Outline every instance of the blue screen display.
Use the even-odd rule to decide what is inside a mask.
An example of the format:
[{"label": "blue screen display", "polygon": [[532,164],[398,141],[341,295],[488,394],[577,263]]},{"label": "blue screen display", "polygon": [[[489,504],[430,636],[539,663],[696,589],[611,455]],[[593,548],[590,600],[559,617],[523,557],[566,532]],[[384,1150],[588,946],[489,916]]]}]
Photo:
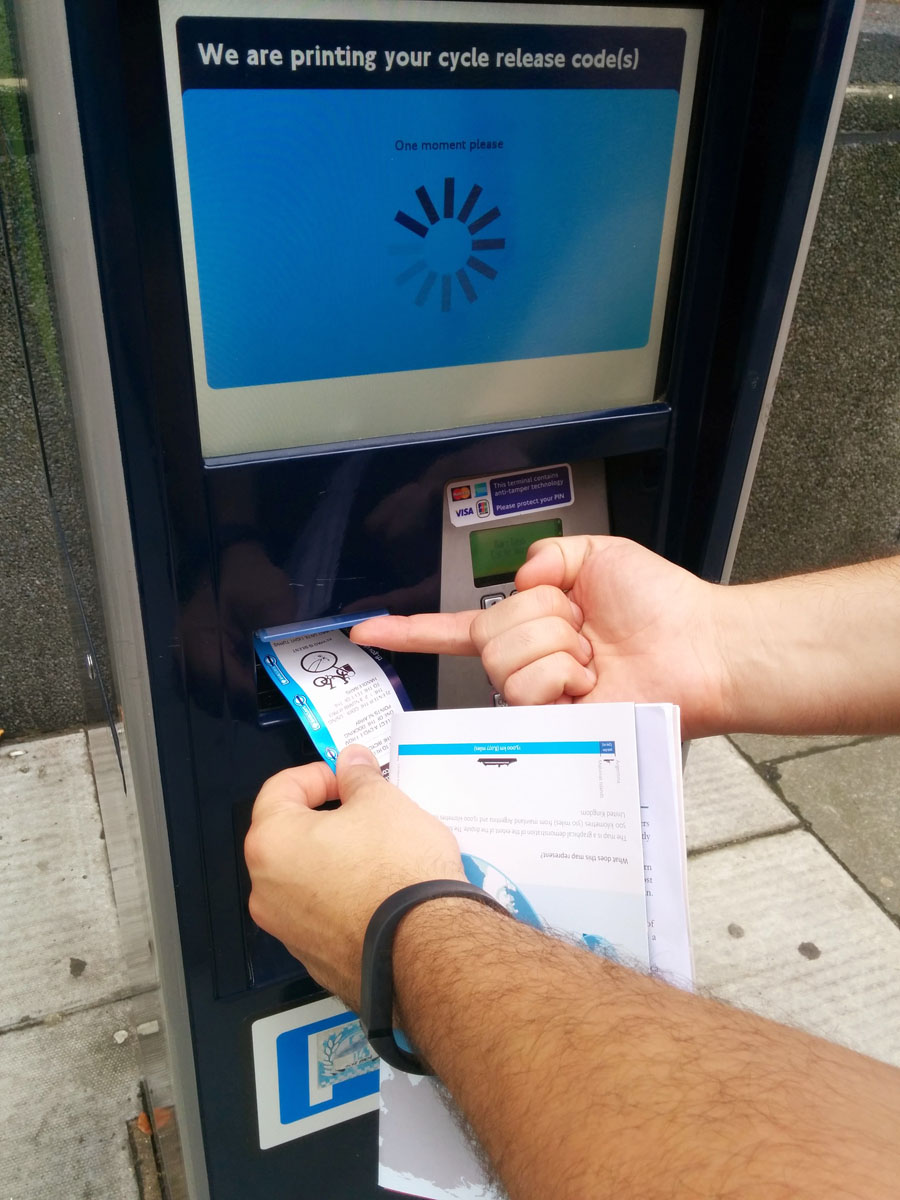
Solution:
[{"label": "blue screen display", "polygon": [[208,384],[224,388],[639,348],[649,336],[679,96],[669,88],[550,90],[269,89],[191,87],[182,95]]}]

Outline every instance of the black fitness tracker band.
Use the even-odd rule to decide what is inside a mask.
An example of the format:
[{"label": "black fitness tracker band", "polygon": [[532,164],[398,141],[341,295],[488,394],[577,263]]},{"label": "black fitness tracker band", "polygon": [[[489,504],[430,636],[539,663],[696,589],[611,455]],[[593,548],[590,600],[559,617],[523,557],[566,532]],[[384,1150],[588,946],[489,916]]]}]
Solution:
[{"label": "black fitness tracker band", "polygon": [[360,1021],[370,1043],[380,1057],[388,1064],[409,1073],[427,1075],[432,1073],[415,1054],[402,1048],[395,1039],[393,1027],[394,998],[392,952],[396,929],[403,916],[413,908],[428,900],[446,897],[469,897],[508,915],[506,908],[482,889],[466,881],[445,879],[417,883],[401,889],[382,902],[371,916],[365,935],[362,955]]}]

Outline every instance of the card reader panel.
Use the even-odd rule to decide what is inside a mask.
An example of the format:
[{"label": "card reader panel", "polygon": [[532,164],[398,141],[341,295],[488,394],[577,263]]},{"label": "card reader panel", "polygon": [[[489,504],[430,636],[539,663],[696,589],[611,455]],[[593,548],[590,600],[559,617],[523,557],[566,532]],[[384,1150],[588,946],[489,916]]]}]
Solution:
[{"label": "card reader panel", "polygon": [[[502,601],[515,591],[514,576],[533,542],[545,537],[608,533],[609,524],[604,461],[549,464],[543,467],[447,481],[444,490],[442,532],[441,586],[441,611],[456,611],[487,608]],[[438,707],[445,708],[503,705],[503,697],[489,681],[478,658],[443,656],[439,662]]]}]

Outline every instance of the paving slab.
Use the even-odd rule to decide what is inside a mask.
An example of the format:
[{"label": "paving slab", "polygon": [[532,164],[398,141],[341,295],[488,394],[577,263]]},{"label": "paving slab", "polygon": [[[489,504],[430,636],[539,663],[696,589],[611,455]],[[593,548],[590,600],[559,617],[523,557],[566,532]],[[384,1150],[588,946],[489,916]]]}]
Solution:
[{"label": "paving slab", "polygon": [[779,785],[784,795],[849,871],[896,916],[900,917],[900,737],[889,737],[783,763],[778,766]]},{"label": "paving slab", "polygon": [[754,734],[729,734],[729,740],[741,751],[756,763],[764,763],[856,743],[860,741],[859,735],[786,736]]},{"label": "paving slab", "polygon": [[748,837],[794,827],[799,824],[797,819],[724,736],[694,740],[690,746],[684,780],[686,837],[689,853]]},{"label": "paving slab", "polygon": [[127,1003],[117,1002],[0,1035],[0,1126],[2,1137],[0,1152],[0,1196],[8,1200],[140,1200],[128,1142],[127,1121],[141,1111],[133,1032],[129,1032]]},{"label": "paving slab", "polygon": [[104,840],[84,733],[79,733],[5,745],[0,752],[0,936],[4,968],[0,975],[0,1030],[50,1014],[74,1010],[116,998],[127,991]]},{"label": "paving slab", "polygon": [[688,862],[697,985],[721,998],[900,1066],[900,931],[809,832],[796,830],[705,853]]}]

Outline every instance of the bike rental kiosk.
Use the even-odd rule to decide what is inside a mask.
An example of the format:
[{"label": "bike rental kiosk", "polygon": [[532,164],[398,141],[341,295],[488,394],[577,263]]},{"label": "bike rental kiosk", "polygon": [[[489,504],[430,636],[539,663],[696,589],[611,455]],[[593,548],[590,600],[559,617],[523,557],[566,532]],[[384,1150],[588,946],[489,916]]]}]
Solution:
[{"label": "bike rental kiosk", "polygon": [[[387,0],[45,0],[16,9],[46,220],[143,839],[172,1085],[151,1103],[173,1105],[185,1170],[166,1162],[170,1191],[217,1200],[358,1200],[386,1193],[377,1186],[377,1072],[356,1026],[249,917],[241,846],[255,792],[272,772],[316,757],[307,735],[254,659],[255,629],[373,609],[404,613],[489,605],[506,596],[529,544],[538,537],[603,530],[637,539],[709,579],[726,577],[825,172],[862,5],[849,0],[712,0],[708,3],[620,5]],[[429,656],[396,656],[395,665],[416,708],[499,703],[477,662],[442,668]]]}]

